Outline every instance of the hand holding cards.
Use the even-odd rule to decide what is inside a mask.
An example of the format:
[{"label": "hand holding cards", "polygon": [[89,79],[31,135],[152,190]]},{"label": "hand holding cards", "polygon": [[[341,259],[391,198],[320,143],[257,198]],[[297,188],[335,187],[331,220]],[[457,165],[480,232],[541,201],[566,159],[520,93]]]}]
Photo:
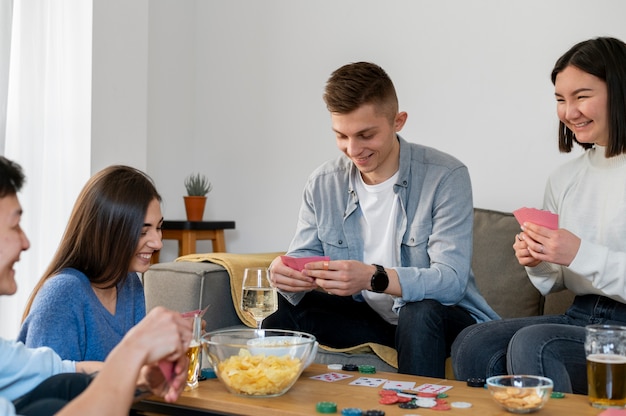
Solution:
[{"label": "hand holding cards", "polygon": [[513,214],[521,226],[524,222],[528,222],[532,223],[549,228],[549,229],[554,230],[558,229],[558,215],[545,210],[540,210],[533,208],[524,207],[517,210],[513,211]]},{"label": "hand holding cards", "polygon": [[282,262],[287,266],[295,270],[301,271],[304,269],[305,265],[311,262],[322,261],[330,261],[330,257],[326,256],[314,256],[297,258],[283,255],[281,258]]}]

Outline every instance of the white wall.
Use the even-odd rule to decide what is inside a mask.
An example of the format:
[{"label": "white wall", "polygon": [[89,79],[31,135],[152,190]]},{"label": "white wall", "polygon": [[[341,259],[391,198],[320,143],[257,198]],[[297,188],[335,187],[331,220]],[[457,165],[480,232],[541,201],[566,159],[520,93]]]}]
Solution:
[{"label": "white wall", "polygon": [[[626,40],[626,2],[619,0],[536,0],[514,1],[488,0],[315,0],[217,1],[195,0],[153,0],[132,9],[138,22],[108,29],[115,42],[144,29],[144,11],[147,16],[147,80],[146,167],[164,197],[166,219],[184,218],[183,178],[196,170],[207,174],[213,183],[204,218],[236,221],[237,229],[225,232],[229,252],[260,252],[286,249],[294,229],[303,184],[314,167],[337,154],[328,114],[320,97],[326,80],[333,70],[346,63],[361,60],[373,61],[385,68],[395,82],[402,109],[410,114],[402,135],[410,141],[431,145],[455,155],[468,165],[473,182],[475,206],[510,211],[522,206],[540,206],[546,177],[555,166],[574,156],[558,154],[553,92],[549,74],[556,59],[576,42],[592,37],[608,35]],[[137,142],[143,144],[142,129],[133,127],[142,120],[111,119],[106,128],[109,139],[131,130],[138,133]],[[134,56],[110,54],[117,68],[142,67]],[[176,257],[174,242],[166,242],[161,258],[165,261]],[[116,157],[93,155],[94,166],[116,163]],[[99,7],[112,7],[125,12],[130,3],[117,0],[112,4],[102,1]],[[142,89],[130,89],[130,102],[136,105]],[[125,71],[107,75],[120,78],[122,88],[127,88]],[[210,243],[204,242],[197,251],[210,251]],[[94,121],[94,139],[102,136]],[[141,165],[141,148],[134,158]],[[98,20],[98,7],[94,7],[94,19]]]},{"label": "white wall", "polygon": [[94,173],[111,164],[127,164],[143,170],[147,170],[147,123],[149,122],[147,106],[148,70],[148,0],[93,0],[92,117],[92,146],[91,169]]}]

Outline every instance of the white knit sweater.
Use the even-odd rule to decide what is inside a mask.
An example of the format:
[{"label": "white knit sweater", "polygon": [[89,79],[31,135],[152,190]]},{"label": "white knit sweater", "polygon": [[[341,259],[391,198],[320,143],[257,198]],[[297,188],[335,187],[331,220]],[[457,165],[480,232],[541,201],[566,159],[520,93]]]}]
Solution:
[{"label": "white knit sweater", "polygon": [[604,147],[596,146],[579,157],[561,166],[550,176],[545,191],[544,208],[559,215],[559,228],[566,229],[581,238],[581,247],[569,267],[544,262],[535,267],[527,269],[530,279],[540,292],[544,294],[568,288],[577,295],[594,294],[606,296],[626,304],[626,154],[606,159]]}]

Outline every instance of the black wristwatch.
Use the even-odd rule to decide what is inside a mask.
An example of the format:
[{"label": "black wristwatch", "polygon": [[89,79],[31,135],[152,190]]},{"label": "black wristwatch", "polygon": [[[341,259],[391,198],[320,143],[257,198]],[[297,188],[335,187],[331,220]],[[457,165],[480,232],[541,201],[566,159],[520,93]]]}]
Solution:
[{"label": "black wristwatch", "polygon": [[389,280],[388,275],[384,268],[381,266],[376,264],[372,264],[376,267],[376,271],[373,275],[371,279],[371,291],[378,293],[383,293],[387,288],[389,284]]}]

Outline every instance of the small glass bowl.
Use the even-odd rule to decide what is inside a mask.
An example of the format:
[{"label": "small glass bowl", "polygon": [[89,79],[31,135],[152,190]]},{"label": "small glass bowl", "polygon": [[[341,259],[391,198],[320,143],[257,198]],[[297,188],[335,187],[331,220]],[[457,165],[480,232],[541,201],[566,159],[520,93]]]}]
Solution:
[{"label": "small glass bowl", "polygon": [[488,389],[494,401],[508,411],[514,413],[521,414],[534,412],[540,409],[546,404],[549,399],[553,389],[553,383],[551,379],[545,377],[529,375],[504,375],[491,377],[486,380]]}]

